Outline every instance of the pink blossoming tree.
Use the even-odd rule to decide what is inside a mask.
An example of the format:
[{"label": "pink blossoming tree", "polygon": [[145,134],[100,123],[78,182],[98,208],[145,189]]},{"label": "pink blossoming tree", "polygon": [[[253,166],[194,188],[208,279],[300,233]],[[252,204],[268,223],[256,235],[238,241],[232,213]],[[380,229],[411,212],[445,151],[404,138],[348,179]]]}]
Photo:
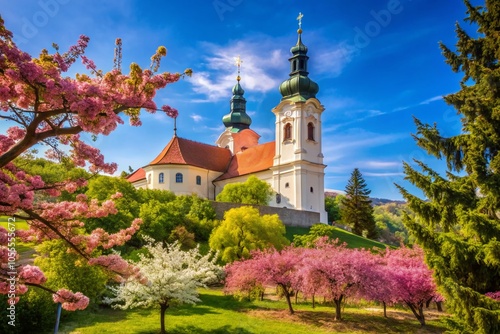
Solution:
[{"label": "pink blossoming tree", "polygon": [[338,241],[331,242],[326,238],[319,238],[315,244],[315,248],[305,250],[306,254],[303,257],[302,267],[299,273],[301,277],[301,290],[305,296],[313,296],[316,294],[324,296],[326,300],[334,302],[335,308],[335,320],[342,320],[341,313],[342,305],[347,297],[357,297],[363,295],[364,292],[371,287],[370,283],[373,279],[372,275],[373,257],[369,251],[362,249],[348,249],[345,244],[339,244]]},{"label": "pink blossoming tree", "polygon": [[[36,242],[53,239],[65,240],[69,250],[78,254],[91,264],[103,266],[118,279],[140,275],[138,270],[116,255],[95,255],[126,242],[139,229],[141,222],[138,218],[127,228],[111,234],[99,227],[87,235],[82,232],[85,218],[100,218],[117,212],[113,200],[119,197],[119,192],[102,203],[82,195],[76,196],[76,201],[57,201],[57,196],[64,190],[71,193],[87,183],[85,179],[74,179],[56,183],[45,182],[40,175],[30,175],[20,166],[16,165],[16,157],[43,144],[48,158],[71,160],[75,166],[87,167],[90,172],[115,173],[117,164],[106,162],[98,149],[84,142],[80,137],[80,133],[85,132],[95,135],[108,135],[123,121],[120,115],[127,116],[134,127],[140,125],[140,109],[153,113],[159,109],[171,117],[177,117],[177,111],[169,106],[158,107],[153,100],[158,90],[179,80],[182,74],[158,73],[161,58],[166,55],[166,48],[160,47],[151,59],[151,68],[143,69],[136,64],[131,64],[129,74],[121,73],[121,40],[117,39],[114,69],[106,73],[98,69],[94,62],[84,55],[89,39],[84,35],[65,53],[59,53],[57,45],[53,55],[44,49],[38,58],[34,58],[17,47],[12,38],[12,33],[4,27],[4,21],[0,18],[0,118],[11,125],[4,134],[0,134],[0,214],[26,220],[30,226],[28,231],[15,230],[13,226],[7,229],[0,227],[0,293],[8,294],[15,285],[15,296],[25,293],[29,285],[52,291],[54,300],[68,310],[84,309],[89,299],[79,292],[75,293],[64,289],[53,291],[43,286],[47,279],[38,268],[30,265],[18,266],[14,263],[17,255],[13,246],[16,240]],[[88,70],[90,74],[78,74],[73,78],[64,75],[79,58]],[[44,201],[39,199],[48,197],[52,201]],[[191,71],[186,69],[185,75],[190,75]]]},{"label": "pink blossoming tree", "polygon": [[438,294],[436,285],[432,276],[432,270],[428,267],[424,261],[424,254],[421,248],[414,246],[414,248],[402,248],[394,250],[387,250],[385,256],[386,264],[390,273],[390,281],[393,298],[397,301],[405,303],[411,310],[422,326],[425,326],[425,317],[423,311],[424,305],[433,299],[437,301],[442,300],[442,297]]}]

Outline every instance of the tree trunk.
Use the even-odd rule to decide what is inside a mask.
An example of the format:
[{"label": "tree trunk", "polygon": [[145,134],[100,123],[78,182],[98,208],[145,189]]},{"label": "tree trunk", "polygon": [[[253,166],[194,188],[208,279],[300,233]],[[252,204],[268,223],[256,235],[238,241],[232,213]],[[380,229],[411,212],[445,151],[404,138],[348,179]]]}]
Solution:
[{"label": "tree trunk", "polygon": [[335,306],[336,310],[335,320],[337,321],[341,321],[341,308],[343,296],[342,294],[338,299],[334,299]]},{"label": "tree trunk", "polygon": [[315,307],[315,296],[313,293],[312,298],[312,306],[314,310]]},{"label": "tree trunk", "polygon": [[[420,322],[421,326],[425,326],[425,320],[423,312],[423,303],[416,305],[406,301],[405,303],[407,304],[419,322]],[[417,312],[418,309],[418,314]]]},{"label": "tree trunk", "polygon": [[294,312],[291,301],[291,295],[289,290],[284,285],[280,284],[280,285],[282,288],[288,305],[289,311],[290,314],[294,314]]},{"label": "tree trunk", "polygon": [[383,304],[384,317],[387,318],[386,305],[385,301],[382,302]]},{"label": "tree trunk", "polygon": [[259,292],[260,301],[263,301],[264,297],[264,290],[263,290]]},{"label": "tree trunk", "polygon": [[298,297],[299,291],[296,291],[295,294],[295,303],[297,306],[298,302]]},{"label": "tree trunk", "polygon": [[165,325],[165,313],[167,309],[170,306],[166,303],[161,303],[160,306],[160,315],[161,329],[160,333],[162,334],[166,334]]},{"label": "tree trunk", "polygon": [[439,301],[437,302],[436,303],[437,311],[439,312],[443,312],[442,303],[443,302]]}]

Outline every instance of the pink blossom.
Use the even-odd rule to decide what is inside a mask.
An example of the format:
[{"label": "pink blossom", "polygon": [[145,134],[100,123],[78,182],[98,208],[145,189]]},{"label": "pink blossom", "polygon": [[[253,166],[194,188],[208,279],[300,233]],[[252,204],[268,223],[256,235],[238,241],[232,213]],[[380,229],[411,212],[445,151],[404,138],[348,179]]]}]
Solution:
[{"label": "pink blossom", "polygon": [[45,283],[46,279],[46,278],[43,273],[38,267],[29,265],[26,265],[21,268],[21,270],[18,275],[20,281],[24,282],[25,283],[37,284],[41,284]]},{"label": "pink blossom", "polygon": [[161,107],[163,108],[162,109],[167,115],[168,116],[172,118],[177,118],[178,114],[178,111],[170,106],[165,105]]},{"label": "pink blossom", "polygon": [[486,296],[493,299],[497,301],[500,301],[500,291],[495,291],[497,292],[491,292],[485,293],[485,297]]},{"label": "pink blossom", "polygon": [[83,310],[88,306],[89,302],[89,298],[85,296],[80,292],[74,293],[66,289],[59,289],[53,296],[53,301],[56,303],[61,303],[63,309],[70,311]]}]

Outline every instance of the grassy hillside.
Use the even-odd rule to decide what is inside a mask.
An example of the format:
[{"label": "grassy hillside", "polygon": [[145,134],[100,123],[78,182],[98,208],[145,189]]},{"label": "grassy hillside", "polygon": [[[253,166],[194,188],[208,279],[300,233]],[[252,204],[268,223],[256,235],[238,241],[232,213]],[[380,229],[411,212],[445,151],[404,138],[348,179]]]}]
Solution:
[{"label": "grassy hillside", "polygon": [[[344,230],[336,227],[334,229],[333,238],[338,238],[342,242],[346,242],[349,248],[365,248],[370,249],[374,247],[385,249],[388,245],[372,240],[365,238]],[[293,235],[303,235],[309,233],[309,228],[305,227],[286,226],[286,237],[291,241],[293,241]]]},{"label": "grassy hillside", "polygon": [[[193,306],[189,305],[173,306],[166,311],[166,328],[169,334],[206,334],[210,333],[229,334],[237,333],[246,334],[280,334],[284,333],[305,334],[311,333],[324,334],[330,333],[369,334],[385,333],[390,334],[402,333],[439,334],[445,331],[444,321],[446,314],[427,309],[425,310],[427,325],[422,327],[408,309],[388,307],[388,318],[383,317],[382,307],[374,304],[360,305],[348,304],[342,309],[344,321],[334,321],[334,307],[317,302],[314,310],[309,302],[300,301],[299,304],[294,304],[295,314],[289,316],[285,300],[278,300],[274,294],[266,295],[264,301],[239,301],[223,293],[220,289],[201,289],[200,294],[201,304]],[[97,312],[93,311],[64,312],[59,334],[99,334],[130,333],[153,334],[159,332],[159,309],[143,309],[125,310],[101,309]]]}]

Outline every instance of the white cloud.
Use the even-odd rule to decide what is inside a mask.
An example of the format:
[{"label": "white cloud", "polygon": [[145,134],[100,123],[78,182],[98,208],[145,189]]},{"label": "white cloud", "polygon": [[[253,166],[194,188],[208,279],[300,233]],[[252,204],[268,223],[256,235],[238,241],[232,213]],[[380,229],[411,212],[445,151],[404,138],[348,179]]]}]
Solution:
[{"label": "white cloud", "polygon": [[442,100],[443,98],[440,94],[439,96],[435,96],[431,98],[425,100],[419,103],[419,105],[426,105],[432,102]]},{"label": "white cloud", "polygon": [[391,172],[383,173],[385,172],[380,173],[367,172],[363,173],[364,176],[377,177],[387,177],[400,176],[404,176],[406,175],[402,172]]},{"label": "white cloud", "polygon": [[242,60],[241,71],[241,84],[244,90],[264,93],[275,89],[281,80],[286,77],[283,70],[289,66],[285,61],[286,57],[281,48],[276,45],[280,42],[270,37],[264,36],[258,39],[251,38],[234,42],[224,46],[206,42],[201,43],[200,47],[204,49],[206,55],[203,59],[200,70],[195,69],[192,78],[188,79],[193,86],[193,92],[207,96],[206,99],[197,99],[196,102],[211,101],[216,101],[229,98],[231,89],[236,83],[237,69],[235,63],[235,57],[240,56]]},{"label": "white cloud", "polygon": [[366,167],[378,169],[381,168],[399,167],[401,166],[401,162],[393,161],[368,161],[364,162],[364,164]]},{"label": "white cloud", "polygon": [[197,123],[205,119],[204,118],[204,117],[201,116],[196,114],[192,114],[189,116],[192,120],[193,118],[193,121]]},{"label": "white cloud", "polygon": [[315,73],[325,74],[330,77],[336,77],[340,75],[345,67],[352,59],[356,51],[356,48],[345,43],[338,43],[340,44],[329,45],[322,49],[315,51],[314,57],[310,61]]},{"label": "white cloud", "polygon": [[423,105],[427,105],[433,102],[438,101],[443,99],[442,95],[438,95],[440,96],[435,96],[422,101],[418,103],[406,106],[398,107],[392,110],[392,112],[395,112],[404,110],[412,108]]},{"label": "white cloud", "polygon": [[[326,136],[323,139],[323,152],[325,157],[324,159],[325,163],[329,163],[340,160],[345,157],[350,160],[354,159],[353,153],[362,149],[375,148],[396,142],[409,136],[405,133],[382,134],[371,132],[358,128],[354,128],[345,133]],[[328,143],[335,143],[335,145],[328,145]],[[357,165],[361,163],[356,160]]]}]

